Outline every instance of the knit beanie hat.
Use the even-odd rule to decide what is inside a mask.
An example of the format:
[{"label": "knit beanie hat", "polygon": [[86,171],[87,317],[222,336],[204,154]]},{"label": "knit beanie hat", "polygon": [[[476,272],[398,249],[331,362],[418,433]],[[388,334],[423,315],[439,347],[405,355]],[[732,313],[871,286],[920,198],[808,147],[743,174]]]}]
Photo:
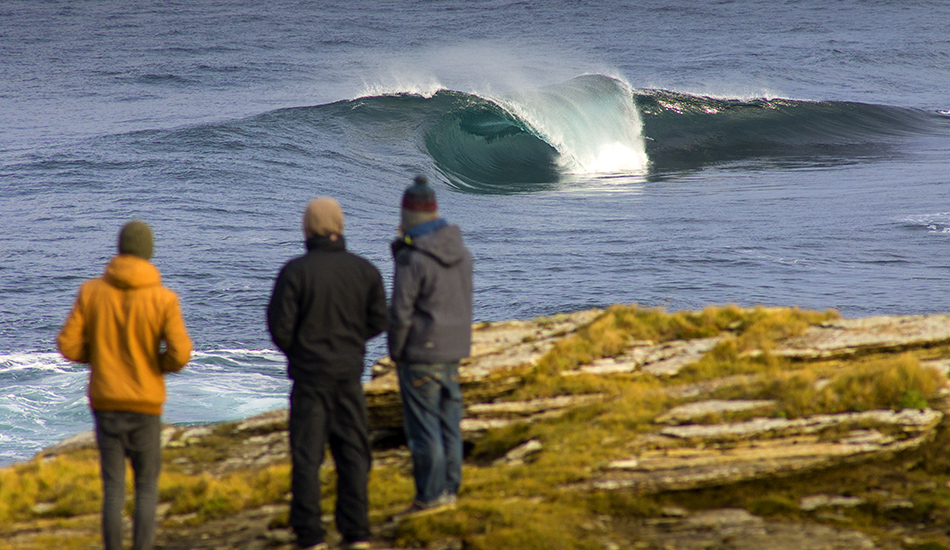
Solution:
[{"label": "knit beanie hat", "polygon": [[414,180],[414,184],[407,188],[403,196],[401,208],[401,229],[406,232],[419,224],[439,218],[436,199],[434,191],[429,185],[425,176],[419,175]]},{"label": "knit beanie hat", "polygon": [[344,215],[338,202],[331,197],[319,197],[309,201],[303,216],[303,231],[308,240],[316,235],[324,236],[343,233]]},{"label": "knit beanie hat", "polygon": [[118,244],[119,253],[133,255],[147,260],[151,258],[153,251],[153,238],[151,229],[146,223],[140,220],[132,220],[124,225],[119,233]]}]

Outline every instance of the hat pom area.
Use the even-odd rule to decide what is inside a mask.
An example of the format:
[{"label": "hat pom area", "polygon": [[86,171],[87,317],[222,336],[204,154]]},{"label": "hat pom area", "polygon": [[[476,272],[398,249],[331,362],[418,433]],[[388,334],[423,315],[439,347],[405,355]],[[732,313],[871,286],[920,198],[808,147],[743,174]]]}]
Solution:
[{"label": "hat pom area", "polygon": [[438,207],[434,190],[429,186],[427,178],[422,175],[414,177],[414,183],[406,189],[403,195],[401,207],[401,229],[406,232],[414,226],[439,218]]}]

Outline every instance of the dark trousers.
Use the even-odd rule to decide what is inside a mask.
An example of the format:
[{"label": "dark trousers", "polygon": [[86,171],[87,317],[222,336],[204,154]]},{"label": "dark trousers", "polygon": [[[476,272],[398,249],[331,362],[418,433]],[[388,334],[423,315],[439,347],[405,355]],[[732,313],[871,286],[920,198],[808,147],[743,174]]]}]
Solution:
[{"label": "dark trousers", "polygon": [[326,378],[314,384],[295,381],[291,393],[291,409],[289,429],[292,460],[292,494],[290,523],[296,534],[298,545],[302,547],[314,545],[324,541],[325,532],[321,524],[321,487],[319,473],[328,443],[337,468],[337,498],[335,515],[337,528],[346,542],[364,541],[369,539],[370,532],[368,516],[368,481],[371,459],[365,398],[359,379],[334,379]]},{"label": "dark trousers", "polygon": [[130,459],[134,474],[135,500],[133,550],[149,550],[153,548],[155,533],[155,513],[158,497],[157,485],[161,464],[161,416],[129,412],[94,411],[103,487],[102,532],[105,550],[122,550],[122,516],[125,500],[125,484],[126,458]]}]

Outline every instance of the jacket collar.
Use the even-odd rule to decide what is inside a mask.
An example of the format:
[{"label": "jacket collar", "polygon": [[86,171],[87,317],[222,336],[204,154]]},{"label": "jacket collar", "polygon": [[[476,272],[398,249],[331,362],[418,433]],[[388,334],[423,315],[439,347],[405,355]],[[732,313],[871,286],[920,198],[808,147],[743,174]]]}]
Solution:
[{"label": "jacket collar", "polygon": [[337,235],[335,240],[328,236],[317,235],[305,241],[306,243],[306,247],[308,251],[327,251],[331,252],[338,251],[342,251],[346,249],[345,243],[345,239],[343,235]]},{"label": "jacket collar", "polygon": [[405,232],[411,239],[416,239],[439,230],[448,225],[448,222],[442,218],[438,218],[415,226]]}]

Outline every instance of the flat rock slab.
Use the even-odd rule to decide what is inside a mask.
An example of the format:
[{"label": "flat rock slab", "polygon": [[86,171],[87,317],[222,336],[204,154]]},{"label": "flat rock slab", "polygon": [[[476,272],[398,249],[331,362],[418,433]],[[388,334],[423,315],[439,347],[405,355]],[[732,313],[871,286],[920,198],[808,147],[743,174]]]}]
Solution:
[{"label": "flat rock slab", "polygon": [[854,319],[843,319],[827,322],[808,328],[803,335],[786,340],[773,353],[777,355],[794,358],[824,358],[850,355],[864,351],[889,351],[950,343],[950,315],[944,314],[913,316],[882,316]]},{"label": "flat rock slab", "polygon": [[603,398],[597,394],[589,394],[585,395],[567,395],[548,398],[542,398],[526,401],[513,401],[489,403],[476,403],[466,406],[465,411],[466,417],[479,418],[522,418],[553,411],[559,411],[564,409],[576,407],[592,403]]},{"label": "flat rock slab", "polygon": [[637,538],[643,548],[671,550],[803,550],[894,550],[893,546],[879,546],[869,537],[857,531],[836,528],[820,524],[771,522],[741,509],[712,509],[685,515],[684,517],[651,519],[642,521],[637,531]]},{"label": "flat rock slab", "polygon": [[[461,383],[471,385],[499,370],[505,370],[524,365],[534,365],[558,340],[588,324],[602,314],[602,310],[593,309],[529,321],[512,321],[477,324],[473,329],[471,357],[461,363],[459,373]],[[398,391],[398,381],[395,371],[395,365],[387,356],[373,366],[373,379],[363,386],[368,395],[385,394]]]},{"label": "flat rock slab", "polygon": [[775,408],[776,402],[772,400],[707,400],[690,403],[675,407],[667,412],[658,416],[654,422],[665,424],[684,424],[707,416],[744,412],[765,412]]},{"label": "flat rock slab", "polygon": [[832,427],[869,424],[887,425],[903,427],[905,431],[915,431],[926,430],[935,426],[942,419],[943,413],[930,409],[905,409],[901,411],[879,410],[834,414],[823,414],[795,419],[773,418],[758,418],[744,422],[713,424],[697,424],[665,427],[659,432],[663,435],[686,439],[694,439],[719,440],[733,438],[746,438],[790,434],[813,433]]},{"label": "flat rock slab", "polygon": [[479,436],[490,429],[502,428],[515,423],[528,423],[543,419],[555,417],[575,408],[602,400],[603,396],[595,393],[585,395],[573,395],[522,401],[487,403],[474,403],[465,407],[464,416],[461,423],[461,430],[465,439],[470,440]]},{"label": "flat rock slab", "polygon": [[572,372],[563,373],[569,375],[578,373],[595,374],[619,374],[641,372],[661,377],[675,376],[685,367],[697,361],[706,353],[723,340],[724,336],[679,340],[657,344],[646,342],[636,343],[627,351],[619,356],[599,359]]},{"label": "flat rock slab", "polygon": [[[491,402],[511,392],[522,380],[517,376],[505,376],[504,373],[518,367],[535,365],[560,339],[575,332],[602,314],[602,310],[593,309],[527,321],[512,321],[477,324],[473,330],[472,356],[461,363],[459,370],[459,377],[466,403]],[[395,365],[388,357],[377,362],[372,369],[374,377],[364,385],[369,411],[369,421],[372,429],[397,429],[402,427],[402,411]],[[496,427],[491,422],[483,428]]]},{"label": "flat rock slab", "polygon": [[[605,490],[631,489],[642,494],[721,485],[771,477],[782,477],[801,472],[879,457],[914,448],[926,442],[944,415],[934,410],[907,410],[903,411],[872,411],[834,415],[822,415],[801,419],[762,419],[730,424],[668,426],[660,430],[660,438],[652,436],[643,440],[650,447],[633,457],[608,463],[603,476],[589,484],[589,488]],[[822,433],[832,427],[837,435],[832,439]]]}]

